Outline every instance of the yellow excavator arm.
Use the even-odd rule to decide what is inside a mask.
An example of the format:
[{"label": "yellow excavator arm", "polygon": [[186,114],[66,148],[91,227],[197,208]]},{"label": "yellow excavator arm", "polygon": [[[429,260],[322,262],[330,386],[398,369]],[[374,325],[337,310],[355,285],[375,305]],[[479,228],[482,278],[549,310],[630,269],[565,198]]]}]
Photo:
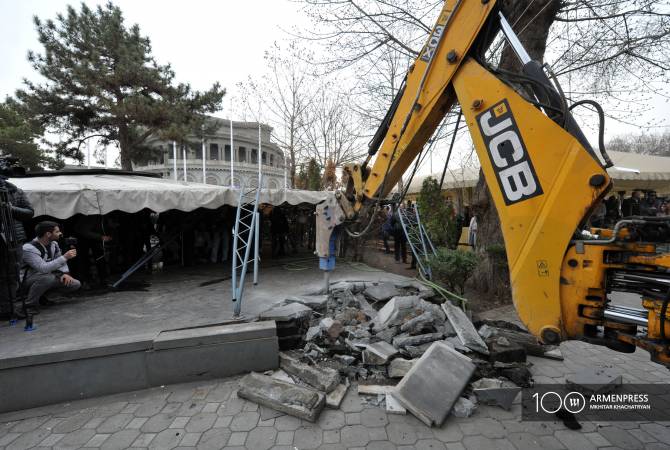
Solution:
[{"label": "yellow excavator arm", "polygon": [[[581,240],[575,233],[584,226],[586,219],[612,186],[605,168],[611,164],[603,150],[600,161],[569,112],[567,102],[546,75],[540,64],[530,59],[492,0],[447,0],[429,38],[410,70],[380,129],[372,140],[368,157],[363,164],[345,167],[350,179],[348,189],[317,208],[317,250],[323,270],[334,268],[334,241],[344,223],[362,219],[384,199],[422,149],[445,116],[458,103],[466,121],[497,211],[505,242],[514,304],[524,325],[544,343],[554,344],[567,339],[581,339],[624,351],[634,351],[636,346],[647,348],[655,360],[670,365],[668,299],[670,295],[668,255],[659,250],[662,246],[647,240],[668,240],[670,223],[641,218],[617,226],[607,239]],[[524,67],[518,77],[487,66],[480,57],[501,28]],[[615,288],[641,294],[643,309],[613,307],[606,294]],[[520,80],[530,86],[531,93],[511,87],[511,80]],[[367,165],[376,154],[372,168]]]}]

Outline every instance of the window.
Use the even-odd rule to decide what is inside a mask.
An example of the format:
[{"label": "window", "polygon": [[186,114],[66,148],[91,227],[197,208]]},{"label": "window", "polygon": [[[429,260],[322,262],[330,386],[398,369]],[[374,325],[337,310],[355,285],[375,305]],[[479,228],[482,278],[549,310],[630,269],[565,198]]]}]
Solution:
[{"label": "window", "polygon": [[230,161],[231,157],[231,149],[230,145],[225,145],[224,148],[224,155],[225,161]]},{"label": "window", "polygon": [[219,148],[218,144],[214,143],[210,144],[210,159],[213,160],[219,160]]},{"label": "window", "polygon": [[252,148],[251,151],[251,163],[256,164],[258,163],[258,153],[257,149]]},{"label": "window", "polygon": [[202,146],[198,146],[195,151],[195,158],[198,159],[202,159]]},{"label": "window", "polygon": [[266,152],[262,152],[262,163],[263,165],[267,165],[268,163],[267,158],[267,154]]},{"label": "window", "polygon": [[274,155],[272,154],[270,154],[270,166],[274,166]]},{"label": "window", "polygon": [[246,154],[246,148],[242,146],[240,146],[238,152],[238,161],[241,162],[245,162],[247,161]]}]

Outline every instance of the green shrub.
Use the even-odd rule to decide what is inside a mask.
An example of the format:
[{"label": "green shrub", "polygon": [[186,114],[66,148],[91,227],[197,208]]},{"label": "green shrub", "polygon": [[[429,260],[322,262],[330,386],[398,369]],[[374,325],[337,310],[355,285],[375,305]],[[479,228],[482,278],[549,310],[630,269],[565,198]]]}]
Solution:
[{"label": "green shrub", "polygon": [[443,196],[438,181],[432,177],[427,177],[423,182],[421,190],[417,200],[421,220],[432,242],[437,246],[446,246],[452,248],[456,247],[461,231],[457,224],[453,207]]},{"label": "green shrub", "polygon": [[455,291],[460,294],[464,294],[465,283],[473,273],[479,261],[479,257],[476,253],[468,251],[456,250],[445,248],[438,248],[436,256],[429,257],[429,266],[431,267],[433,280],[448,286],[450,290]]}]

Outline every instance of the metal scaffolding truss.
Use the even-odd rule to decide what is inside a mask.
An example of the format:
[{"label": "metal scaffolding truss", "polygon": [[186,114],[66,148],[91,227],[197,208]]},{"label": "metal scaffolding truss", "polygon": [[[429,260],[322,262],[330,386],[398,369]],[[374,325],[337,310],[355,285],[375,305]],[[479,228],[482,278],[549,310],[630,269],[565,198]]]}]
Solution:
[{"label": "metal scaffolding truss", "polygon": [[436,255],[436,251],[420,219],[418,206],[414,205],[410,208],[399,208],[399,215],[403,230],[420,271],[425,278],[431,280],[431,269],[428,263],[428,258],[432,256]]},{"label": "metal scaffolding truss", "polygon": [[[259,248],[259,241],[260,219],[258,209],[260,187],[245,188],[241,185],[233,234],[232,286],[232,291],[234,306],[234,316],[238,318],[241,314],[241,305],[244,289],[245,279],[249,263],[254,262],[253,284],[257,284],[258,278]],[[262,179],[259,178],[258,186],[262,186]]]}]

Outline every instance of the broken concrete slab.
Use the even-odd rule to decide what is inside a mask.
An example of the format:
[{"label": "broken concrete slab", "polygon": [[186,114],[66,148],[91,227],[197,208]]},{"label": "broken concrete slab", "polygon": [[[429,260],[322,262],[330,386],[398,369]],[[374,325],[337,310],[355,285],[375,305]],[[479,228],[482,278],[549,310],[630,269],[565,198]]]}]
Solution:
[{"label": "broken concrete slab", "polygon": [[402,332],[406,332],[413,335],[421,333],[424,329],[433,325],[435,320],[435,319],[430,311],[427,311],[407,321],[401,325],[400,329]]},{"label": "broken concrete slab", "polygon": [[350,365],[354,363],[356,360],[356,358],[350,355],[345,355],[337,354],[333,356],[334,359],[339,361],[346,365]]},{"label": "broken concrete slab", "polygon": [[397,358],[392,360],[388,368],[388,374],[390,378],[401,378],[405,376],[416,362],[418,360],[416,359],[409,360],[401,358]]},{"label": "broken concrete slab", "polygon": [[515,399],[521,391],[521,388],[509,381],[493,378],[483,378],[472,383],[473,392],[480,403],[499,406],[506,410],[510,410]]},{"label": "broken concrete slab", "polygon": [[378,312],[378,314],[373,322],[373,326],[376,331],[378,331],[391,326],[400,325],[403,319],[411,315],[414,315],[416,310],[416,306],[419,300],[418,296],[407,296],[403,297],[397,296],[388,301]]},{"label": "broken concrete slab", "polygon": [[308,307],[314,310],[320,311],[324,311],[326,309],[328,301],[328,295],[309,295],[307,296],[291,296],[287,297],[284,301],[286,303],[298,303]]},{"label": "broken concrete slab", "polygon": [[272,378],[289,383],[290,384],[296,384],[294,379],[287,373],[283,370],[281,369],[277,369],[279,370],[274,371],[272,375],[270,375]]},{"label": "broken concrete slab", "polygon": [[398,401],[392,394],[386,394],[385,399],[385,408],[387,413],[390,414],[406,415],[407,411]]},{"label": "broken concrete slab", "polygon": [[284,371],[293,376],[298,378],[309,385],[319,390],[330,393],[336,388],[340,381],[340,377],[338,371],[327,367],[317,366],[311,366],[302,362],[295,356],[285,352],[280,352],[280,366]]},{"label": "broken concrete slab", "polygon": [[526,362],[526,350],[521,346],[507,342],[508,345],[501,345],[497,340],[490,343],[489,348],[490,353],[489,355],[491,362],[503,362],[507,363],[516,362]]},{"label": "broken concrete slab", "polygon": [[398,326],[390,326],[392,327],[385,328],[375,334],[376,337],[390,344],[392,343],[394,337],[399,333],[400,329]]},{"label": "broken concrete slab", "polygon": [[464,346],[462,342],[458,336],[453,336],[446,338],[444,341],[453,346],[454,349],[462,353],[471,353],[472,351],[471,349],[465,346]]},{"label": "broken concrete slab", "polygon": [[561,361],[565,359],[564,358],[561,351],[559,347],[557,347],[547,350],[543,353],[542,357],[550,359],[559,360]]},{"label": "broken concrete slab", "polygon": [[407,346],[402,349],[404,355],[414,359],[420,358],[428,349],[432,345],[432,341],[418,346]]},{"label": "broken concrete slab", "polygon": [[415,336],[403,335],[396,336],[393,340],[393,346],[397,348],[402,348],[410,346],[420,346],[424,344],[439,340],[441,340],[444,336],[440,333],[429,333]]},{"label": "broken concrete slab", "polygon": [[330,285],[330,290],[333,291],[337,291],[354,290],[355,286],[355,283],[353,283],[346,281],[339,281],[337,282],[332,282]]},{"label": "broken concrete slab", "polygon": [[401,292],[397,289],[393,283],[379,283],[379,284],[368,287],[362,293],[368,298],[375,302],[384,302],[389,300],[394,297],[401,295]]},{"label": "broken concrete slab", "polygon": [[453,407],[475,370],[475,366],[470,359],[454,350],[445,343],[438,341],[433,343],[423,356],[416,362],[407,374],[400,382],[393,394],[399,402],[420,420],[429,426],[435,425],[440,426]]},{"label": "broken concrete slab", "polygon": [[356,294],[356,299],[357,299],[361,309],[372,321],[377,315],[377,310],[374,309],[362,294]]},{"label": "broken concrete slab", "polygon": [[326,406],[333,409],[338,409],[343,399],[346,394],[349,387],[348,379],[345,378],[345,383],[339,385],[331,392],[326,395]]},{"label": "broken concrete slab", "polygon": [[322,330],[320,326],[313,326],[308,329],[306,334],[305,337],[305,341],[309,342],[321,336],[323,330]]},{"label": "broken concrete slab", "polygon": [[363,363],[371,365],[384,365],[388,363],[390,359],[398,353],[398,351],[394,346],[383,341],[370,344],[362,351]]},{"label": "broken concrete slab", "polygon": [[322,319],[319,323],[319,327],[327,334],[329,338],[333,340],[337,339],[343,330],[343,326],[341,322],[328,317]]},{"label": "broken concrete slab", "polygon": [[469,417],[473,414],[477,407],[476,403],[465,397],[459,397],[459,398],[454,405],[451,413],[456,417],[463,418]]},{"label": "broken concrete slab", "polygon": [[264,421],[276,418],[284,415],[286,414],[282,412],[262,405],[259,408],[260,418],[263,422]]},{"label": "broken concrete slab", "polygon": [[309,307],[299,303],[283,303],[281,302],[258,314],[261,320],[289,321],[294,319],[307,318],[311,316],[313,311]]},{"label": "broken concrete slab", "polygon": [[239,397],[282,412],[314,423],[325,404],[325,395],[314,390],[287,383],[264,375],[252,372],[241,380],[237,394]]},{"label": "broken concrete slab", "polygon": [[593,367],[584,369],[574,374],[566,375],[566,384],[574,388],[584,392],[601,394],[608,393],[613,391],[622,384],[622,376],[608,368]]},{"label": "broken concrete slab", "polygon": [[381,394],[385,395],[389,393],[393,393],[396,388],[396,385],[388,385],[366,384],[358,384],[357,389],[358,394],[363,395],[377,395]]},{"label": "broken concrete slab", "polygon": [[463,345],[473,350],[481,353],[487,355],[489,354],[488,348],[469,319],[463,311],[449,302],[445,302],[441,306],[448,319],[461,341]]}]

